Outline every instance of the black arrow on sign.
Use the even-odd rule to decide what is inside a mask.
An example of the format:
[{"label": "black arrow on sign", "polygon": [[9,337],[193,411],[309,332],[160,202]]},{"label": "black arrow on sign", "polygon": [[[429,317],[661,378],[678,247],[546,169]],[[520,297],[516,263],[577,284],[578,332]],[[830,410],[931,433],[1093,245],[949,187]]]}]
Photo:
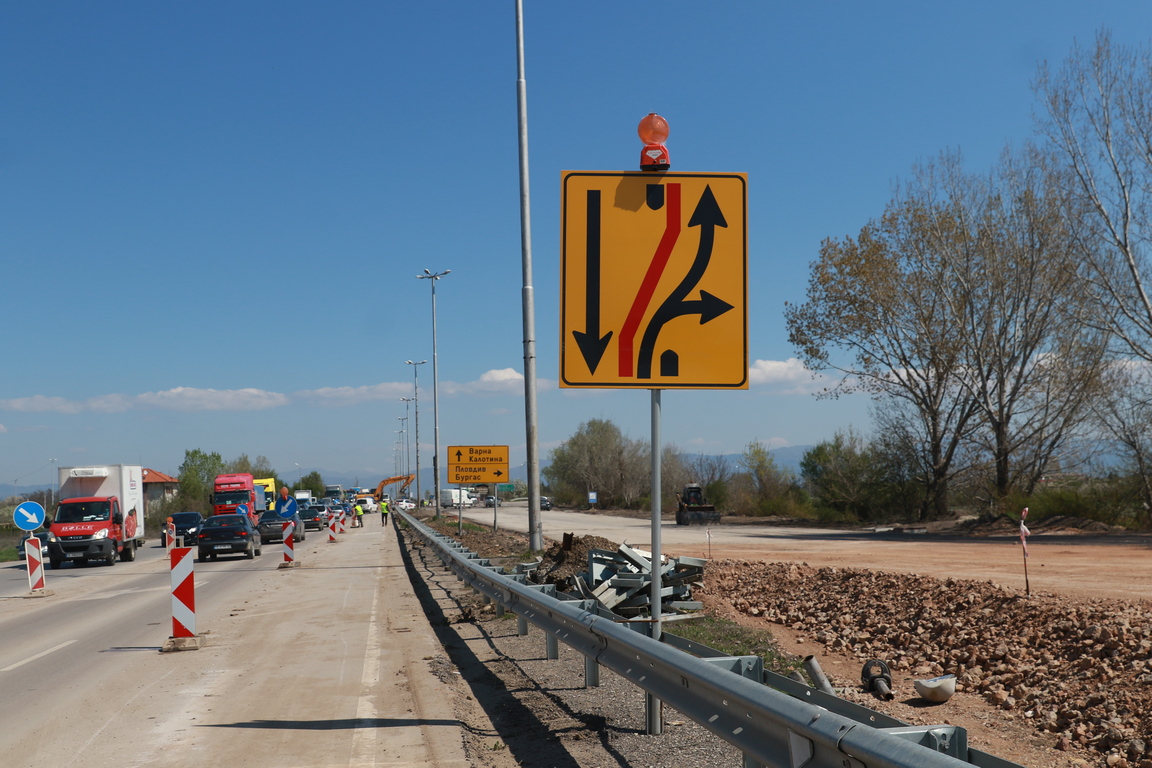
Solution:
[{"label": "black arrow on sign", "polygon": [[586,330],[582,332],[574,330],[572,333],[590,372],[594,374],[609,342],[612,331],[600,337],[600,307],[601,257],[600,190],[587,190],[586,266],[585,317]]},{"label": "black arrow on sign", "polygon": [[462,455],[462,451],[458,450],[456,455],[457,461],[457,463],[459,463],[461,459]]},{"label": "black arrow on sign", "polygon": [[503,475],[503,472],[499,470],[496,470],[492,473],[496,476],[499,477]]},{"label": "black arrow on sign", "polygon": [[700,299],[688,300],[688,296],[705,274],[713,251],[716,226],[727,228],[727,223],[710,187],[706,187],[688,223],[689,227],[700,226],[700,242],[694,262],[680,284],[676,287],[653,315],[645,331],[640,345],[637,363],[637,378],[651,378],[652,359],[659,334],[665,324],[680,315],[699,314],[701,326],[730,310],[733,306],[706,291],[700,290]]}]

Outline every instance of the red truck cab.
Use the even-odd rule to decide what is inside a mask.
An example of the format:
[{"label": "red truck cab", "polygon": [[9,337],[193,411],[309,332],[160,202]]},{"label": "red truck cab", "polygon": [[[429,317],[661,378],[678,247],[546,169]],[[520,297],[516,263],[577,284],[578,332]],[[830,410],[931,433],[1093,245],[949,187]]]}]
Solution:
[{"label": "red truck cab", "polygon": [[49,529],[48,545],[50,563],[54,569],[60,568],[65,560],[84,562],[98,561],[113,566],[117,559],[132,560],[135,554],[135,540],[137,533],[137,517],[135,513],[124,516],[118,496],[106,497],[85,497],[65,499],[59,504]]},{"label": "red truck cab", "polygon": [[253,476],[249,473],[219,474],[215,479],[212,500],[212,515],[237,514],[238,506],[242,504],[247,506],[247,513],[254,526],[258,526],[259,514],[257,507],[257,498]]}]

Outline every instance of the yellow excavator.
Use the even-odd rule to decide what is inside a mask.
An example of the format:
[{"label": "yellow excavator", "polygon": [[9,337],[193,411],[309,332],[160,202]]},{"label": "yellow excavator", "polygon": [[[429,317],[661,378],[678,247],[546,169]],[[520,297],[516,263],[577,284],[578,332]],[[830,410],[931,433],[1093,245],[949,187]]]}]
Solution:
[{"label": "yellow excavator", "polygon": [[402,484],[397,491],[396,496],[402,494],[415,479],[415,474],[405,475],[390,477],[381,481],[373,493],[374,498],[379,502],[383,501],[384,489],[388,486],[398,482]]}]

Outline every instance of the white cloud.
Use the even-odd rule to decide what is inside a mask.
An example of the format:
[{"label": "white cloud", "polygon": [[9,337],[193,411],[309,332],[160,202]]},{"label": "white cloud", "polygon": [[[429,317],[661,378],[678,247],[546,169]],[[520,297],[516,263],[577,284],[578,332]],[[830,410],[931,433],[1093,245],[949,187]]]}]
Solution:
[{"label": "white cloud", "polygon": [[355,387],[331,387],[295,392],[294,397],[315,401],[323,405],[338,407],[385,400],[394,400],[411,395],[412,385],[407,383],[386,382],[378,384]]},{"label": "white cloud", "polygon": [[81,401],[39,395],[25,398],[0,400],[0,409],[21,412],[51,412],[69,414],[85,412],[116,413],[131,410],[154,409],[194,412],[203,411],[225,411],[260,410],[288,404],[287,395],[256,389],[222,390],[178,387],[167,391],[145,393],[137,395],[110,394],[97,396]]},{"label": "white cloud", "polygon": [[30,397],[0,400],[0,409],[21,412],[52,412],[73,414],[82,411],[83,407],[81,403],[63,398],[38,395]]},{"label": "white cloud", "polygon": [[0,434],[6,433],[8,431],[6,427],[2,424],[0,424]]},{"label": "white cloud", "polygon": [[446,382],[441,382],[441,391],[449,395],[462,394],[514,394],[523,392],[523,374],[511,368],[489,370],[482,374],[478,380],[466,383]]},{"label": "white cloud", "polygon": [[135,399],[136,407],[143,407],[192,412],[199,411],[243,411],[262,410],[286,405],[290,399],[284,394],[251,388],[232,390],[221,390],[178,387],[165,391],[138,395]]},{"label": "white cloud", "polygon": [[829,377],[819,373],[815,376],[795,357],[784,361],[756,360],[749,369],[749,386],[761,386],[771,388],[778,394],[809,394],[834,386],[834,381]]}]

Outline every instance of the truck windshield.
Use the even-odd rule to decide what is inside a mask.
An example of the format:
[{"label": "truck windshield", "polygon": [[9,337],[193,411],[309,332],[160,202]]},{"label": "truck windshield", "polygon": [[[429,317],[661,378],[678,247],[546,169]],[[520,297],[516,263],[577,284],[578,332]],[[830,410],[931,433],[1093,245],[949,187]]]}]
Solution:
[{"label": "truck windshield", "polygon": [[214,492],[213,499],[213,505],[234,505],[251,502],[250,493],[246,490],[239,490],[237,491]]},{"label": "truck windshield", "polygon": [[57,509],[57,513],[54,519],[55,523],[78,523],[85,522],[106,521],[110,519],[109,502],[105,501],[92,501],[90,502],[73,502],[60,504]]}]

